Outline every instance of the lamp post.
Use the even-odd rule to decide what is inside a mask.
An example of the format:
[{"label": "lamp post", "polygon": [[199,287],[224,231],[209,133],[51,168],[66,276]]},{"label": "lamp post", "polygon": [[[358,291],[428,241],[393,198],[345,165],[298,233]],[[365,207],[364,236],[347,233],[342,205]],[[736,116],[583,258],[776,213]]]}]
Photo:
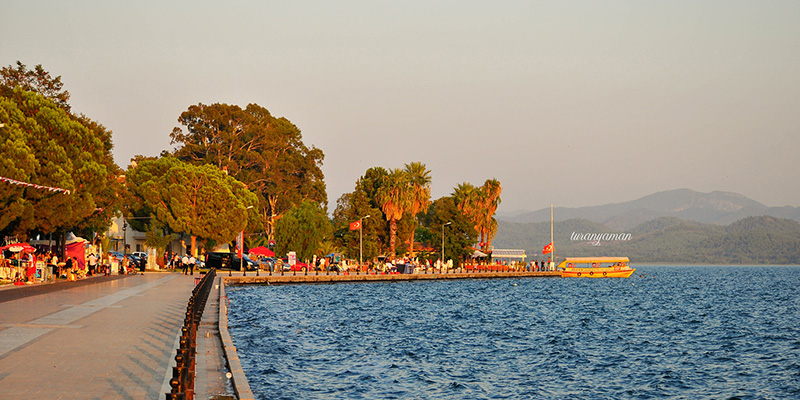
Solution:
[{"label": "lamp post", "polygon": [[[240,270],[242,270],[243,274],[243,276],[246,276],[246,270],[243,266],[244,251],[243,250],[244,242],[243,231],[241,231],[239,237],[239,241],[238,245],[241,252],[240,261]],[[253,208],[253,206],[251,205],[245,208],[246,211]]]},{"label": "lamp post", "polygon": [[370,215],[366,215],[366,216],[361,217],[359,221],[359,233],[360,243],[359,264],[359,269],[360,269],[363,263],[363,232],[362,234],[363,228],[363,220],[370,217]]},{"label": "lamp post", "polygon": [[448,222],[442,225],[442,258],[441,256],[442,265],[444,265],[445,259],[444,252],[445,254],[444,239],[444,227],[449,225],[453,222]]}]

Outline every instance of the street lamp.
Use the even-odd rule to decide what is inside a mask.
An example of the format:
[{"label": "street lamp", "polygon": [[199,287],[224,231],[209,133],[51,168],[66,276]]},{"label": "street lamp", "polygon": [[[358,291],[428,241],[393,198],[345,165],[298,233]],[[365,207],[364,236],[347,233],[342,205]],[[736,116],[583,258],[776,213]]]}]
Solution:
[{"label": "street lamp", "polygon": [[[239,237],[238,244],[237,242],[240,252],[241,250],[240,265],[240,270],[242,270],[243,274],[243,276],[246,276],[246,271],[244,267],[243,266],[243,261],[244,253],[243,249],[244,243],[243,231],[241,231]],[[250,205],[245,208],[245,210],[248,210],[254,208],[254,206]],[[232,269],[233,268],[229,269],[229,276],[233,275],[232,274]]]},{"label": "street lamp", "polygon": [[450,225],[451,225],[452,222],[448,222],[442,225],[442,247],[441,252],[442,250],[442,255],[441,259],[443,265],[445,261],[444,251],[445,253],[444,240],[444,227]]},{"label": "street lamp", "polygon": [[362,235],[363,227],[363,220],[370,217],[370,215],[366,215],[366,216],[361,217],[359,221],[359,231],[360,243],[359,264],[359,269],[360,269],[363,263],[363,233]]}]

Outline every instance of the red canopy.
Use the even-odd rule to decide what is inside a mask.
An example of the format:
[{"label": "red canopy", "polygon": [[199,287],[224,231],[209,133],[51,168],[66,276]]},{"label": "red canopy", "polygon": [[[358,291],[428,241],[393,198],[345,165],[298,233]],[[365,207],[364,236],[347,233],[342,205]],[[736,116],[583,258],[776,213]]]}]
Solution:
[{"label": "red canopy", "polygon": [[0,246],[0,251],[4,251],[8,250],[14,252],[21,252],[19,251],[28,252],[35,252],[36,250],[34,247],[27,243],[15,243],[1,247]]},{"label": "red canopy", "polygon": [[249,253],[251,254],[264,255],[262,256],[274,257],[275,253],[271,250],[263,246],[258,246],[260,247],[253,248],[249,250]]}]

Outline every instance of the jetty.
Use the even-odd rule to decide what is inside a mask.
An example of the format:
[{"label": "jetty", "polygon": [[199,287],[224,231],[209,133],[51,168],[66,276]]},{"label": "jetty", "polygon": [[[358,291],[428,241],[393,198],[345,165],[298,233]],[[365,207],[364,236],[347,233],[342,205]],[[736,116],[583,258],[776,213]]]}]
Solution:
[{"label": "jetty", "polygon": [[275,273],[268,275],[261,273],[257,276],[253,273],[243,276],[239,274],[228,277],[224,272],[220,274],[227,284],[287,284],[365,282],[382,282],[428,280],[473,279],[519,278],[542,277],[560,277],[560,271],[537,271],[501,272],[484,271],[480,272],[467,272],[392,274],[352,273],[344,274],[308,272],[288,272],[283,274]]}]

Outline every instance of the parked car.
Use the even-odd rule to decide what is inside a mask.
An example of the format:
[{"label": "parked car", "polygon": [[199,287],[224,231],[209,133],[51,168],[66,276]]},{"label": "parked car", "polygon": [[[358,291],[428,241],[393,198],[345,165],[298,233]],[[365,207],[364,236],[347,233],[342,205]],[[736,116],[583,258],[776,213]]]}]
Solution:
[{"label": "parked car", "polygon": [[206,254],[205,267],[209,268],[241,270],[241,266],[243,266],[248,270],[255,270],[259,264],[246,255],[240,260],[236,253],[222,252],[211,252]]},{"label": "parked car", "polygon": [[146,252],[133,252],[132,254],[140,258],[144,261],[145,265],[147,264],[148,257]]},{"label": "parked car", "polygon": [[258,265],[261,270],[274,270],[277,260],[276,258],[272,257],[262,257],[257,260]]},{"label": "parked car", "polygon": [[283,270],[286,271],[298,271],[305,272],[309,270],[309,266],[305,263],[298,261],[296,261],[295,265],[291,266],[290,266],[288,262],[288,258],[285,257],[281,259],[283,264]]},{"label": "parked car", "polygon": [[115,259],[113,260],[115,260],[120,263],[122,263],[124,256],[121,252],[114,251],[110,251],[108,252],[109,260]]},{"label": "parked car", "polygon": [[127,257],[129,261],[129,265],[133,265],[136,268],[143,272],[144,272],[146,266],[146,262],[145,260],[134,253],[124,256]]}]

